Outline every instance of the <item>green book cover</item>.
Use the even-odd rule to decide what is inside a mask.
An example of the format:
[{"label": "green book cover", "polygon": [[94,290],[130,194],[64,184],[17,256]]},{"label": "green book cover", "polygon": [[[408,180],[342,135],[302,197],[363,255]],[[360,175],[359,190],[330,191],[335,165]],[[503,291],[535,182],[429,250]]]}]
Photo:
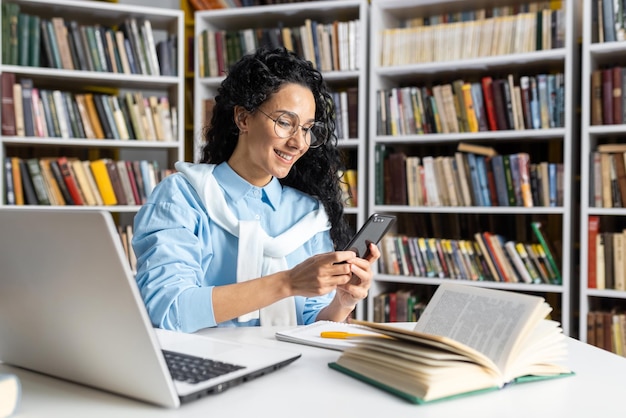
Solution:
[{"label": "green book cover", "polygon": [[47,32],[48,36],[50,49],[52,54],[52,58],[53,62],[49,64],[51,68],[56,68],[61,69],[63,68],[61,58],[58,41],[57,40],[52,21],[46,19],[45,24],[45,28]]},{"label": "green book cover", "polygon": [[335,362],[332,362],[327,365],[332,369],[339,371],[357,379],[391,393],[412,403],[421,405],[431,403],[444,401],[476,394],[491,392],[500,389],[496,386],[480,390],[463,393],[456,395],[430,400],[424,400],[424,399],[386,384],[353,371],[340,365]]},{"label": "green book cover", "polygon": [[28,65],[34,67],[40,67],[41,43],[41,27],[40,23],[41,19],[38,15],[31,15],[29,21],[29,32],[28,61]]},{"label": "green book cover", "polygon": [[562,278],[559,269],[548,244],[541,230],[541,222],[532,222],[531,226],[539,242],[545,253],[549,263],[556,276],[555,279],[557,284],[562,284]]},{"label": "green book cover", "polygon": [[17,64],[21,66],[28,66],[29,60],[29,39],[30,17],[29,15],[21,12],[18,16],[18,60]]}]

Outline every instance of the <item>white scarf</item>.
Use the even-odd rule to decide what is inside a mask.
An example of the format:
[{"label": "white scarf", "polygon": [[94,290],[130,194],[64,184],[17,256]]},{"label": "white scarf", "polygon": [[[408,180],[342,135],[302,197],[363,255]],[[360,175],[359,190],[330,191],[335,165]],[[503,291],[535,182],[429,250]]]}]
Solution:
[{"label": "white scarf", "polygon": [[[285,256],[302,245],[319,232],[331,229],[324,207],[320,206],[318,210],[309,213],[289,229],[277,237],[270,237],[261,227],[259,221],[239,221],[228,207],[222,191],[213,174],[214,165],[178,162],[174,165],[178,171],[184,174],[199,195],[207,210],[209,217],[230,234],[239,237],[237,268],[237,281],[241,282],[288,269]],[[288,297],[260,310],[243,315],[238,318],[240,322],[246,322],[250,320],[260,318],[261,325],[297,325],[297,320],[294,297]]]}]

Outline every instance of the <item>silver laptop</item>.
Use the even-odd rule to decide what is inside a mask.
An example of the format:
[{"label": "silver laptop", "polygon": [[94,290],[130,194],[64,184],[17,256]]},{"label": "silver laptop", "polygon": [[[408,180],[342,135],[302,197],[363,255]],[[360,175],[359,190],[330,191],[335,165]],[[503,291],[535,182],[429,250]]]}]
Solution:
[{"label": "silver laptop", "polygon": [[[152,327],[110,213],[96,210],[79,211],[27,208],[23,209],[1,208],[0,213],[0,361],[17,366],[163,406],[170,407],[217,392],[281,368],[299,358],[300,354],[291,351],[250,345],[197,335],[160,330]],[[234,365],[233,370],[207,381],[204,374],[198,379],[176,380],[167,368],[174,352]]]}]

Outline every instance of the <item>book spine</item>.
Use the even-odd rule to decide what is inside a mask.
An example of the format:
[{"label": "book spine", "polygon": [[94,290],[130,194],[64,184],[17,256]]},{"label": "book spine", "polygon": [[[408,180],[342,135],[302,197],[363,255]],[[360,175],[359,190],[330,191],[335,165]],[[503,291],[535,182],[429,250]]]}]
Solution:
[{"label": "book spine", "polygon": [[561,284],[562,280],[559,269],[554,258],[546,240],[541,230],[541,224],[538,222],[532,222],[531,225],[533,231],[546,255],[548,261],[555,275],[555,279],[557,284]]}]

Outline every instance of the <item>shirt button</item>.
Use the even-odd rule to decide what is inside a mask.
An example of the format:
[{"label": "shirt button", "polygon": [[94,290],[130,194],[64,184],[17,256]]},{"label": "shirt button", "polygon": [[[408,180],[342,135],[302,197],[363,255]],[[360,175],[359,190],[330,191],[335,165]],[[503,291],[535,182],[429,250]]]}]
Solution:
[{"label": "shirt button", "polygon": [[255,215],[255,219],[258,220],[260,219],[260,215],[256,214],[258,215]]},{"label": "shirt button", "polygon": [[260,191],[255,189],[254,191],[254,195],[255,197],[259,197],[260,195]]}]

